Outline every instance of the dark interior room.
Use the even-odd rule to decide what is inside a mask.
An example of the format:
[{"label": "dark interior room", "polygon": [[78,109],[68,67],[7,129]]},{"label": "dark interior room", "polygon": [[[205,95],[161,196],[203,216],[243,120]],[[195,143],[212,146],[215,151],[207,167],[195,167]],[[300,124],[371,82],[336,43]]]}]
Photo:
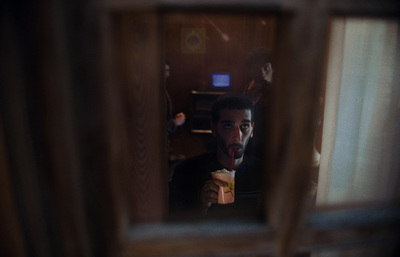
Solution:
[{"label": "dark interior room", "polygon": [[[50,0],[22,1],[4,0],[0,5],[0,256],[37,257],[129,257],[133,256],[232,257],[387,257],[400,256],[400,85],[400,6],[398,0],[139,0]],[[206,170],[207,179],[198,184],[182,182],[192,192],[194,213],[178,213],[178,219],[171,218],[171,176],[182,161],[212,150],[214,155],[184,170],[185,178],[197,179],[211,159],[225,169],[242,168],[254,163],[245,150],[260,154],[256,174],[248,184],[254,185],[242,195],[244,201],[256,195],[256,211],[240,210],[248,216],[220,216],[215,220],[206,215],[210,207],[232,206],[238,201],[239,183],[222,181],[211,177],[221,169]],[[269,49],[271,61],[255,66],[265,81],[273,75],[272,87],[265,91],[270,97],[264,112],[253,115],[254,101],[246,96],[247,107],[219,109],[216,114],[227,118],[210,125],[212,103],[221,95],[229,92],[248,93],[255,84],[248,62],[249,53],[260,48]],[[227,143],[229,132],[217,134],[213,132],[231,128],[250,141],[248,149],[239,142]],[[229,203],[219,201],[220,191],[234,196]],[[261,129],[251,123],[253,116],[258,118]],[[184,189],[175,195],[186,197]]]}]

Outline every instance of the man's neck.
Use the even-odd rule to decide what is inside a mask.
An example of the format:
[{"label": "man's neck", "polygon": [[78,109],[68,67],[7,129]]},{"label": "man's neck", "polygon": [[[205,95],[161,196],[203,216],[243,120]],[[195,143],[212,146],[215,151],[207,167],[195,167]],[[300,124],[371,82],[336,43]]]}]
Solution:
[{"label": "man's neck", "polygon": [[[217,151],[217,159],[220,164],[228,170],[230,169],[231,161],[231,157],[228,157],[218,146]],[[244,154],[241,158],[235,159],[233,161],[233,169],[236,170],[242,165],[244,158]]]}]

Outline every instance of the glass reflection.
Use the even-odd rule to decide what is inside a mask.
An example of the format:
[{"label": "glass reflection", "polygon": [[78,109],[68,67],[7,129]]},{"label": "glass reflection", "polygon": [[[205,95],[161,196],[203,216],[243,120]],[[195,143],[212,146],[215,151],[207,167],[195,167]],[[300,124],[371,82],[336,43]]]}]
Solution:
[{"label": "glass reflection", "polygon": [[[169,78],[165,81],[169,104],[172,108],[170,117],[180,113],[185,113],[186,122],[169,134],[169,196],[172,201],[171,212],[178,216],[190,213],[194,216],[205,217],[227,215],[232,217],[245,216],[257,217],[261,215],[263,207],[261,190],[264,180],[262,172],[262,159],[264,155],[263,134],[268,134],[266,118],[269,114],[273,83],[272,77],[275,67],[273,58],[276,36],[276,20],[275,16],[206,14],[187,15],[179,13],[165,15],[163,23],[165,36],[165,58],[169,68]],[[219,186],[232,189],[232,184],[229,186],[220,180],[211,178],[211,171],[236,169],[235,190],[235,203],[226,205],[218,204],[217,198]],[[228,93],[246,95],[245,103],[240,99],[227,100],[216,113],[218,117],[212,120],[212,106],[216,99]],[[239,206],[240,202],[247,203]]]}]

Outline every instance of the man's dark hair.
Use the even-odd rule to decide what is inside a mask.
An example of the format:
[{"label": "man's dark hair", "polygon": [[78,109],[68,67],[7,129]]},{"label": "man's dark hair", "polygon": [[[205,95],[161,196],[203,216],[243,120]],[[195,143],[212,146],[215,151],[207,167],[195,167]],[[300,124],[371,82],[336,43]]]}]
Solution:
[{"label": "man's dark hair", "polygon": [[272,54],[270,51],[265,48],[261,47],[260,48],[256,48],[250,51],[246,59],[246,65],[249,69],[250,68],[254,65],[264,65],[264,64],[269,62],[272,66],[273,65]]},{"label": "man's dark hair", "polygon": [[252,101],[245,95],[237,93],[227,93],[223,95],[222,95],[216,99],[212,106],[212,123],[217,124],[219,120],[220,116],[220,110],[228,109],[229,110],[250,110],[251,112],[251,120],[253,123],[254,115],[254,109]]}]

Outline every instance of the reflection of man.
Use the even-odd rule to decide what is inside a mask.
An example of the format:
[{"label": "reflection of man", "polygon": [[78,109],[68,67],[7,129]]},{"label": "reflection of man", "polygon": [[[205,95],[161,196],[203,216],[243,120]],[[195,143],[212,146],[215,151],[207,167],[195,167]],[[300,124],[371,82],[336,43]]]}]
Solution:
[{"label": "reflection of man", "polygon": [[[253,105],[249,98],[243,95],[230,93],[219,97],[213,105],[212,110],[212,127],[213,135],[217,141],[217,147],[212,151],[186,160],[176,168],[173,179],[170,184],[170,203],[171,211],[208,210],[208,213],[218,210],[234,214],[249,207],[253,209],[260,207],[261,201],[261,163],[245,152],[248,143],[253,134],[254,123],[253,120]],[[234,152],[233,169],[236,170],[235,179],[235,203],[224,205],[217,204],[218,190],[219,186],[227,186],[226,183],[220,180],[211,178],[211,172],[225,168],[229,170],[231,163],[231,152],[234,147]]]},{"label": "reflection of man", "polygon": [[[171,179],[176,161],[176,156],[170,146],[170,136],[176,131],[178,126],[182,126],[185,122],[186,118],[185,114],[181,112],[177,114],[173,118],[172,111],[173,113],[171,99],[167,90],[166,91],[166,103],[167,101],[166,109],[167,119],[166,117],[167,124],[167,128],[168,150],[168,182]],[[165,80],[170,76],[170,68],[169,64],[165,64],[164,76]]]},{"label": "reflection of man", "polygon": [[[174,118],[172,116],[172,104],[168,91],[166,91],[167,99],[167,128],[168,134],[170,134],[174,132],[178,126],[184,125],[186,118],[185,114],[181,112],[177,114],[176,114]],[[166,80],[170,75],[170,66],[167,64],[165,64],[165,73],[164,75]]]},{"label": "reflection of man", "polygon": [[248,56],[246,60],[246,65],[249,70],[250,79],[251,79],[250,83],[246,87],[244,93],[250,97],[254,104],[255,104],[262,98],[268,97],[271,91],[273,75],[272,56],[270,52],[264,48],[258,48],[251,51]]},{"label": "reflection of man", "polygon": [[248,151],[259,158],[263,158],[264,154],[264,139],[271,134],[270,127],[272,104],[271,98],[272,94],[273,86],[272,82],[274,69],[273,68],[272,55],[266,48],[256,48],[250,52],[246,60],[246,65],[249,70],[251,82],[245,87],[244,94],[250,97],[254,105],[255,113],[254,119],[257,125],[257,128],[254,132],[254,139],[248,148]]}]

